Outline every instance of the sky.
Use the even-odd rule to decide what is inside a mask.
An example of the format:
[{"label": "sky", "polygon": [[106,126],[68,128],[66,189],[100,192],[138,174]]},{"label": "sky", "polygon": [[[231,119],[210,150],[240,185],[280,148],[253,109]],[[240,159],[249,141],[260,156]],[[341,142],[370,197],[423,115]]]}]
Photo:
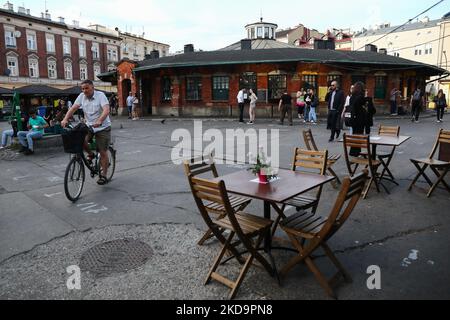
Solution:
[{"label": "sky", "polygon": [[[90,24],[99,24],[113,28],[118,27],[122,30],[140,35],[144,32],[147,39],[171,45],[170,53],[182,50],[185,44],[194,43],[195,49],[216,50],[238,41],[246,36],[244,25],[259,21],[261,13],[265,21],[278,24],[279,28],[287,28],[302,24],[309,28],[323,32],[329,28],[350,28],[357,31],[381,23],[402,24],[439,1],[433,0],[412,1],[408,0],[342,0],[338,1],[320,0],[309,1],[299,0],[246,0],[242,1],[230,0],[110,0],[18,0],[8,0],[14,4],[16,12],[18,6],[25,6],[35,16],[40,16],[46,7],[55,22],[59,16],[66,17],[66,24],[77,19],[82,27],[86,27]],[[446,0],[440,5],[423,15],[435,19],[441,18],[445,13],[450,12],[450,0]]]}]

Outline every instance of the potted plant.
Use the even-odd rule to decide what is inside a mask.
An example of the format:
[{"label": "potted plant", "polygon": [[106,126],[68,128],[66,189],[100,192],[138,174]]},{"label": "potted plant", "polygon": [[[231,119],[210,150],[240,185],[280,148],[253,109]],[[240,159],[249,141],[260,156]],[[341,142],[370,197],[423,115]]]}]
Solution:
[{"label": "potted plant", "polygon": [[261,149],[259,153],[257,154],[255,158],[252,159],[252,155],[250,154],[249,154],[252,165],[248,170],[252,172],[254,174],[258,176],[260,184],[261,183],[268,183],[275,175],[273,174],[273,170],[270,164],[270,160],[267,159],[262,149]]}]

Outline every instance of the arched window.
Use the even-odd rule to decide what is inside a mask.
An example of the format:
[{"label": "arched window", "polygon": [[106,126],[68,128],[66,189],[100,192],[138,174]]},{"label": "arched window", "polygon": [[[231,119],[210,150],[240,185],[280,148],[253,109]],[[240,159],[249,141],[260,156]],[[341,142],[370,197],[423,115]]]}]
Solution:
[{"label": "arched window", "polygon": [[9,70],[9,76],[16,77],[20,76],[19,75],[18,54],[17,56],[17,54],[13,52],[9,52],[6,56],[7,62],[7,67]]},{"label": "arched window", "polygon": [[98,63],[94,63],[93,67],[94,73],[94,78],[95,80],[99,80],[100,79],[96,77],[101,73],[101,65]]},{"label": "arched window", "polygon": [[88,69],[87,64],[83,59],[80,63],[80,80],[83,81],[88,79]]},{"label": "arched window", "polygon": [[37,56],[35,55],[31,55],[28,59],[29,73],[29,77],[34,78],[39,78],[39,61]]},{"label": "arched window", "polygon": [[57,79],[57,74],[56,59],[54,58],[50,58],[47,60],[48,78],[51,79]]}]

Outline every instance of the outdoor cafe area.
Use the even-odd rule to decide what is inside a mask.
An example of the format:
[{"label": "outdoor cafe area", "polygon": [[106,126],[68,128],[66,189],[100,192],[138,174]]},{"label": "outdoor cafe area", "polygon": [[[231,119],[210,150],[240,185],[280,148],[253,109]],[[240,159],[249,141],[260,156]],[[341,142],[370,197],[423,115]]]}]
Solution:
[{"label": "outdoor cafe area", "polygon": [[[205,285],[215,282],[230,288],[228,299],[239,298],[239,289],[250,269],[256,266],[256,272],[268,273],[275,282],[282,286],[295,268],[303,264],[324,291],[324,297],[338,299],[337,290],[343,280],[347,283],[352,282],[352,276],[333,250],[333,240],[336,232],[345,237],[345,224],[353,214],[357,214],[360,202],[366,201],[375,193],[388,195],[396,188],[402,188],[398,181],[406,178],[398,176],[392,168],[398,149],[408,141],[414,141],[415,137],[401,135],[401,128],[397,126],[386,126],[380,125],[377,133],[369,136],[344,134],[343,139],[338,142],[341,146],[342,154],[332,154],[316,144],[312,130],[301,131],[302,143],[292,149],[292,170],[279,169],[275,176],[270,172],[268,178],[261,174],[255,177],[255,172],[264,167],[259,161],[248,170],[241,170],[220,176],[213,158],[194,158],[185,161],[184,166],[194,200],[205,224],[206,234],[197,242],[200,247],[217,240],[221,245],[216,257],[211,257],[211,264],[205,267]],[[429,145],[408,164],[412,171],[417,169],[407,191],[412,190],[421,178],[430,186],[423,194],[424,199],[432,196],[436,192],[450,192],[450,188],[445,179],[450,169],[450,131],[440,129],[433,145]],[[316,261],[317,257],[326,257],[329,263],[337,272],[329,278]],[[228,264],[240,265],[240,271],[231,276],[229,272],[221,273]],[[263,205],[263,212],[249,212],[249,204],[259,202]],[[322,198],[324,187],[333,188],[334,197]],[[288,251],[290,259],[278,261],[278,250]],[[331,203],[331,209],[327,211],[317,210],[322,202]],[[335,170],[339,161],[345,162],[346,171]],[[375,201],[383,201],[381,196]]]}]

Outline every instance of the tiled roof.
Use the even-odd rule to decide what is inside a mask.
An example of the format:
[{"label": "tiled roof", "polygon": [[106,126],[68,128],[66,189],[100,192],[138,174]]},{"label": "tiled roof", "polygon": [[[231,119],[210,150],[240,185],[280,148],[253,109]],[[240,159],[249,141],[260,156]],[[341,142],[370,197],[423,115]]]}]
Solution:
[{"label": "tiled roof", "polygon": [[313,62],[336,65],[368,67],[372,66],[377,69],[403,69],[407,68],[416,69],[421,69],[426,73],[430,75],[444,74],[445,70],[438,67],[396,57],[372,52],[358,51],[353,51],[349,52],[330,50],[313,50],[298,48],[287,48],[256,50],[240,50],[200,52],[190,53],[155,59],[146,60],[139,62],[135,72],[155,69],[185,67],[225,65],[257,63],[309,62]]}]

